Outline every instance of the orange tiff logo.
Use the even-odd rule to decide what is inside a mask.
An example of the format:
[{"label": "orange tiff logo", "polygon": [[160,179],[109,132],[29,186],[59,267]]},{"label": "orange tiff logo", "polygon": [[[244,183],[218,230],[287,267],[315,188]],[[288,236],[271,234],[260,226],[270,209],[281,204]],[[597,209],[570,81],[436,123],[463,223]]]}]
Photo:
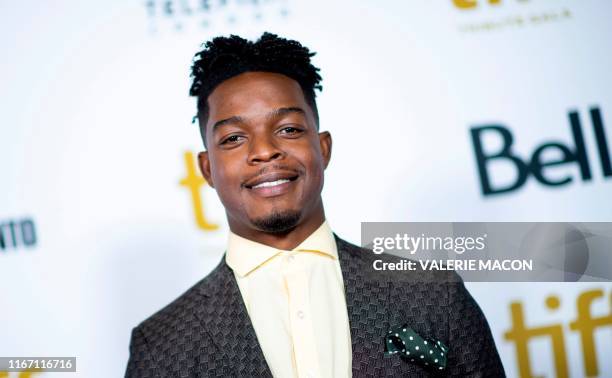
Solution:
[{"label": "orange tiff logo", "polygon": [[13,375],[12,375],[8,372],[6,372],[0,371],[0,378],[30,378],[41,373],[36,372],[28,371],[19,372]]},{"label": "orange tiff logo", "polygon": [[196,169],[195,159],[192,152],[186,151],[184,154],[184,162],[186,169],[186,176],[180,180],[179,184],[187,188],[190,192],[193,210],[197,227],[205,231],[213,231],[219,228],[218,224],[211,223],[206,217],[204,203],[202,198],[200,189],[207,183],[206,181]]},{"label": "orange tiff logo", "polygon": [[[520,377],[533,377],[528,350],[528,344],[531,339],[543,337],[549,338],[552,345],[553,360],[557,377],[564,378],[568,377],[567,357],[565,347],[564,331],[562,324],[557,324],[535,327],[526,327],[522,302],[512,302],[510,306],[512,322],[512,327],[504,335],[505,339],[514,342],[519,370]],[[606,315],[594,318],[591,313],[591,305],[595,300],[604,296],[603,289],[584,291],[576,300],[577,315],[575,320],[569,323],[570,331],[578,332],[581,340],[585,376],[592,377],[599,377],[598,357],[594,334],[595,329],[604,326],[612,326],[612,292],[610,296],[610,312]],[[560,305],[559,297],[553,295],[546,298],[545,303],[548,308],[552,310],[558,309]]]},{"label": "orange tiff logo", "polygon": [[[455,7],[462,9],[469,9],[476,8],[478,5],[480,1],[478,0],[453,0],[453,3]],[[502,2],[502,0],[486,0],[489,4],[494,5],[500,5]],[[528,0],[526,0],[519,0],[517,1],[524,2]]]}]

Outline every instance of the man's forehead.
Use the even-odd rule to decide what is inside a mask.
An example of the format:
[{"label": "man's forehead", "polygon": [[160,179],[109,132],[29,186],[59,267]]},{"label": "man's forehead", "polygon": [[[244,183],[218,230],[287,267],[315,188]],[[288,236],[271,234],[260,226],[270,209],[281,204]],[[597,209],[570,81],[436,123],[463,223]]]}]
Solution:
[{"label": "man's forehead", "polygon": [[226,80],[219,84],[211,93],[208,98],[209,105],[233,105],[233,102],[239,100],[265,100],[278,101],[283,99],[304,102],[304,96],[300,86],[296,81],[284,75],[275,73],[263,72],[246,72]]},{"label": "man's forehead", "polygon": [[207,123],[212,124],[230,117],[246,117],[250,118],[265,117],[272,115],[283,115],[289,113],[286,109],[300,110],[304,114],[310,110],[300,86],[296,81],[284,75],[264,72],[247,72],[229,79],[218,85],[208,98],[209,118]]}]

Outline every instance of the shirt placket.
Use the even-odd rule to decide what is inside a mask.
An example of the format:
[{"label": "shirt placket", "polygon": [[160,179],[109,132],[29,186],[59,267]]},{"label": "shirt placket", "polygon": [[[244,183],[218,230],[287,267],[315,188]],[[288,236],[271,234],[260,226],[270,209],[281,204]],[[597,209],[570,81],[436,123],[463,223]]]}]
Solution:
[{"label": "shirt placket", "polygon": [[311,378],[320,377],[316,342],[315,337],[312,310],[310,304],[308,278],[306,262],[301,259],[295,253],[288,256],[285,263],[284,276],[288,294],[289,316],[296,367],[299,378]]}]

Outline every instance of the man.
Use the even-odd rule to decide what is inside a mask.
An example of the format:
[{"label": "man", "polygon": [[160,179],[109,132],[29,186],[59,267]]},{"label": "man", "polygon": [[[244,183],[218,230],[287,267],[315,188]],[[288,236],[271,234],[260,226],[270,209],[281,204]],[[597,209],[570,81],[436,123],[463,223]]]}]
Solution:
[{"label": "man", "polygon": [[[457,276],[439,272],[438,276],[404,282],[395,275],[372,274],[373,253],[342,240],[332,232],[326,220],[321,197],[325,169],[330,161],[332,142],[329,132],[320,132],[314,89],[321,89],[319,71],[310,62],[313,53],[298,43],[266,33],[253,43],[236,36],[214,38],[197,54],[192,69],[193,82],[190,93],[198,98],[198,120],[206,151],[199,153],[199,164],[204,177],[217,192],[226,210],[230,233],[225,257],[210,274],[169,305],[133,329],[126,377],[343,377],[424,376],[435,374],[454,376],[500,377],[504,374],[486,319]],[[407,346],[415,336],[420,344]]]}]

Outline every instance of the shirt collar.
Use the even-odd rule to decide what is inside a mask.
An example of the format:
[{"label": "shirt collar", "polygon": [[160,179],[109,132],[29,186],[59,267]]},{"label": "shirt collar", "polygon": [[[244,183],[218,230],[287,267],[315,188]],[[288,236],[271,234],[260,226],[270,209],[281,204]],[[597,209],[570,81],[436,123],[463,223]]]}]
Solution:
[{"label": "shirt collar", "polygon": [[[228,241],[228,245],[226,257],[226,261],[230,268],[242,278],[259,267],[280,253],[290,251],[280,250],[242,237],[230,231]],[[296,247],[292,251],[297,252],[311,252],[323,254],[335,259],[338,257],[337,248],[333,234],[327,221],[324,221],[321,226]]]}]

